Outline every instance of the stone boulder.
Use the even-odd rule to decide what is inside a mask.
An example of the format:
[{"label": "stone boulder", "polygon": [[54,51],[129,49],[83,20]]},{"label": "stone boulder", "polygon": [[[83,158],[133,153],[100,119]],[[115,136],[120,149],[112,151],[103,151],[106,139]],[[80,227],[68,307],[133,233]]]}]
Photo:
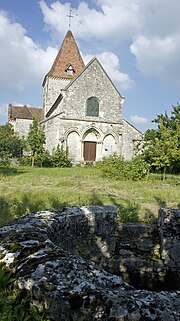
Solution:
[{"label": "stone boulder", "polygon": [[[5,266],[16,275],[18,288],[26,290],[39,311],[43,311],[51,320],[60,321],[117,321],[151,321],[178,321],[180,317],[180,291],[164,291],[154,292],[143,290],[137,290],[131,286],[120,277],[112,274],[104,270],[90,259],[100,255],[100,264],[104,257],[107,261],[113,254],[115,249],[116,223],[116,208],[108,206],[94,207],[80,207],[66,208],[60,212],[44,211],[28,215],[12,222],[0,228],[0,264]],[[83,245],[81,251],[90,256],[88,260],[79,255],[79,243],[82,239]]]}]

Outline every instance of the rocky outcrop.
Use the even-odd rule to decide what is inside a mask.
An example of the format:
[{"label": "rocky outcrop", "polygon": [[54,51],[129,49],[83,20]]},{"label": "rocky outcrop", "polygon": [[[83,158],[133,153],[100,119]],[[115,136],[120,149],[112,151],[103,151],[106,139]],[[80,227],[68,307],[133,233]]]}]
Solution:
[{"label": "rocky outcrop", "polygon": [[160,239],[160,243],[161,247],[160,248],[161,256],[163,260],[166,265],[172,268],[177,268],[177,266],[180,270],[180,254],[179,256],[180,250],[180,210],[166,209],[160,209],[159,213],[158,222],[159,231]]},{"label": "rocky outcrop", "polygon": [[[125,251],[123,255],[128,258],[130,249],[122,249],[116,239],[119,234],[116,224],[116,207],[95,207],[82,207],[66,208],[60,212],[44,211],[28,215],[10,223],[0,229],[0,263],[16,274],[18,288],[28,291],[32,301],[40,311],[44,311],[47,316],[56,321],[88,321],[97,320],[111,321],[120,320],[134,321],[138,320],[143,321],[157,320],[164,321],[178,321],[180,317],[180,291],[162,291],[156,292],[136,289],[123,280],[121,276],[114,275],[104,270],[102,266],[107,267],[113,261],[114,255],[117,255],[117,243],[120,252]],[[164,219],[159,218],[159,224],[161,245],[159,249],[164,261],[164,252],[170,248],[169,259],[165,259],[165,265],[172,261],[172,254],[179,248],[173,246],[178,239],[173,236],[171,247],[169,240],[167,249],[165,239],[170,236],[165,233]],[[149,240],[144,243],[139,239],[136,243],[136,247],[139,251],[150,250],[155,246]],[[177,221],[177,211],[165,210],[159,213],[165,215],[171,214],[171,220]],[[173,259],[177,266],[179,261]],[[147,233],[149,228],[144,227]],[[130,244],[127,238],[126,245]],[[131,231],[129,238],[133,235]]]},{"label": "rocky outcrop", "polygon": [[150,225],[151,224],[138,223],[118,224],[117,228],[118,230],[118,235],[116,243],[116,249],[114,255],[108,263],[109,271],[121,276],[132,285],[139,289],[160,290],[173,290],[175,289],[180,290],[180,243],[179,239],[180,211],[171,209],[160,209],[159,214],[158,224]]}]

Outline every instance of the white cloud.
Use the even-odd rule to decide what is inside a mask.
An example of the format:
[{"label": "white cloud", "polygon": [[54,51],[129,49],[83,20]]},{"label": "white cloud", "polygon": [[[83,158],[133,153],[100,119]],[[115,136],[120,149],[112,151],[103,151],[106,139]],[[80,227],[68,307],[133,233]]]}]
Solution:
[{"label": "white cloud", "polygon": [[[139,6],[135,3],[139,1],[126,0],[106,1],[102,0],[104,1],[99,1],[99,10],[94,9],[89,7],[85,1],[81,1],[78,8],[73,8],[73,13],[74,17],[72,22],[73,30],[77,38],[84,39],[94,37],[92,38],[110,39],[114,39],[116,43],[127,38],[127,37],[131,37],[136,34],[138,30],[142,27],[141,23],[142,19]],[[70,3],[66,3],[64,4],[59,1],[54,2],[48,6],[44,0],[40,0],[40,5],[42,12],[44,16],[44,21],[51,30],[58,33],[58,35],[63,36],[67,30],[68,23],[67,18],[67,14],[69,10]]]},{"label": "white cloud", "polygon": [[140,36],[135,39],[130,48],[132,53],[135,55],[138,67],[141,72],[146,75],[154,75],[163,80],[175,83],[180,84],[180,62],[179,58],[180,46],[180,36],[178,33],[177,35],[165,37],[166,38],[153,37],[149,38],[144,36]]},{"label": "white cloud", "polygon": [[135,124],[145,124],[149,121],[147,119],[141,116],[136,115],[132,115],[130,116],[131,122],[133,122]]},{"label": "white cloud", "polygon": [[[112,52],[116,46],[116,54],[118,45],[124,43],[128,46],[131,44],[130,51],[136,59],[138,69],[147,76],[151,75],[172,83],[180,83],[179,74],[180,76],[180,60],[178,59],[180,46],[180,21],[179,17],[180,7],[180,0],[150,0],[146,1],[142,0],[95,0],[96,7],[94,8],[88,6],[87,2],[83,1],[73,10],[74,17],[72,21],[72,28],[77,40],[89,40],[94,41],[92,45],[100,49],[103,44],[103,50]],[[67,16],[70,4],[68,3],[63,4],[62,1],[54,1],[51,5],[47,5],[45,0],[40,0],[40,4],[46,26],[59,36],[63,37],[67,30],[68,23]],[[86,54],[88,53],[89,45],[86,49]]]},{"label": "white cloud", "polygon": [[[146,1],[142,0],[98,0],[93,2],[97,5],[96,9],[88,6],[87,1],[79,1],[79,6],[75,7],[73,3],[73,16],[72,23],[73,31],[77,38],[85,39],[91,37],[105,41],[110,38],[112,43],[113,38],[118,43],[128,39],[129,40],[140,34],[149,35],[164,36],[171,33],[178,32],[180,28],[179,14],[180,10],[180,0],[150,0]],[[50,5],[46,4],[46,0],[40,0],[40,6],[44,17],[44,21],[50,29],[62,36],[66,33],[68,25],[67,15],[70,5],[70,1],[65,3],[61,1],[53,1]]]},{"label": "white cloud", "polygon": [[116,85],[120,91],[121,93],[121,89],[125,90],[130,88],[134,85],[134,81],[129,78],[128,74],[120,72],[120,62],[118,56],[111,52],[104,52],[100,54],[89,55],[83,56],[85,63],[88,63],[92,57],[96,56],[97,58],[100,62],[107,73],[108,75]]},{"label": "white cloud", "polygon": [[44,75],[48,72],[54,58],[57,52],[55,48],[48,47],[46,51],[41,49],[38,45],[34,43],[32,39],[26,35],[26,31],[20,24],[12,22],[8,17],[6,13],[0,11],[0,41],[1,45],[0,56],[0,87],[3,92],[11,90],[23,92],[29,86],[37,84],[39,86],[43,79]]}]

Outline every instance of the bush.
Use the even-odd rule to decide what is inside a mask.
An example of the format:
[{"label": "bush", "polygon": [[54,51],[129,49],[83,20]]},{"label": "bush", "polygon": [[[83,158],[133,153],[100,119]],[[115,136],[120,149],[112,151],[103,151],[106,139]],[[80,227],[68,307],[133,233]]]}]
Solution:
[{"label": "bush", "polygon": [[144,160],[141,156],[136,156],[132,161],[127,163],[127,167],[129,175],[129,178],[136,181],[136,180],[140,180],[147,176],[149,172],[149,166]]},{"label": "bush", "polygon": [[37,154],[36,152],[35,157],[35,166],[40,167],[51,167],[52,165],[50,154],[49,155],[48,151],[42,151],[44,152]]},{"label": "bush", "polygon": [[71,167],[72,165],[71,161],[69,159],[68,154],[68,150],[65,150],[61,147],[60,149],[59,144],[55,150],[54,148],[50,159],[51,161],[51,166],[54,167]]},{"label": "bush", "polygon": [[18,160],[19,164],[19,165],[24,166],[31,166],[31,156],[24,156]]},{"label": "bush", "polygon": [[0,150],[0,167],[10,167],[11,160],[12,154],[5,152],[1,152]]},{"label": "bush", "polygon": [[111,156],[107,158],[103,158],[103,160],[96,165],[101,169],[101,170],[103,177],[113,178],[119,180],[128,180],[130,179],[135,180],[139,180],[143,178],[147,175],[148,171],[148,166],[140,156],[136,156],[131,162],[126,162],[122,156],[118,156],[116,153]]}]

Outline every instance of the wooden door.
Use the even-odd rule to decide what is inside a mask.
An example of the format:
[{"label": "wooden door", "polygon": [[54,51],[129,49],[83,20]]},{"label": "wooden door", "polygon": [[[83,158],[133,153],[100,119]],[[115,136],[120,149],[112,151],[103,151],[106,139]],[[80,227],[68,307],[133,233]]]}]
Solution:
[{"label": "wooden door", "polygon": [[96,142],[91,142],[88,141],[84,142],[84,160],[87,161],[95,161],[96,157]]}]

